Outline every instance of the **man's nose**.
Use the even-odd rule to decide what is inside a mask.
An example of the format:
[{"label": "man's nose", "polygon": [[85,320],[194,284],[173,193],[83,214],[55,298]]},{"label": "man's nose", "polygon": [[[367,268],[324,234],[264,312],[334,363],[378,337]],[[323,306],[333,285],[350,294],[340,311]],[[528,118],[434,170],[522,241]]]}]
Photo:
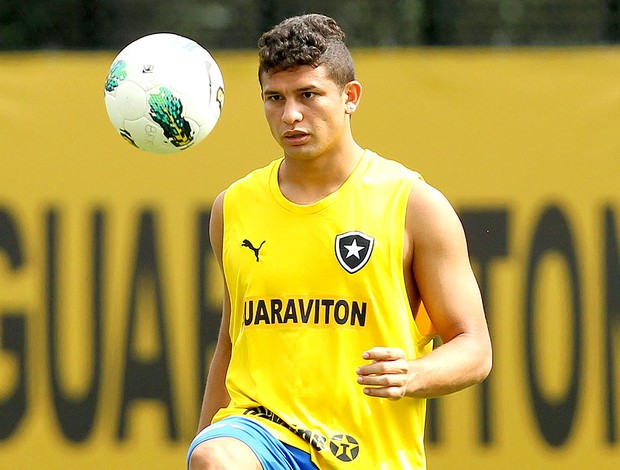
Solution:
[{"label": "man's nose", "polygon": [[303,115],[300,108],[299,104],[294,100],[287,100],[284,106],[282,117],[283,122],[287,124],[293,124],[302,120],[303,119]]}]

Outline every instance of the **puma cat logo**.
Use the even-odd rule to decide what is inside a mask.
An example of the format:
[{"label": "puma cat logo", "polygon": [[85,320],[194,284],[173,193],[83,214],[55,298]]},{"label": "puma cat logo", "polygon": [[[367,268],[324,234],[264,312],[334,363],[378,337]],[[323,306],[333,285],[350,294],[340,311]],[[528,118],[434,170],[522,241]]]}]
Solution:
[{"label": "puma cat logo", "polygon": [[255,248],[251,242],[247,239],[244,239],[241,246],[246,247],[253,251],[256,258],[256,261],[259,262],[259,252],[265,242],[264,240],[261,244],[260,244],[258,248]]}]

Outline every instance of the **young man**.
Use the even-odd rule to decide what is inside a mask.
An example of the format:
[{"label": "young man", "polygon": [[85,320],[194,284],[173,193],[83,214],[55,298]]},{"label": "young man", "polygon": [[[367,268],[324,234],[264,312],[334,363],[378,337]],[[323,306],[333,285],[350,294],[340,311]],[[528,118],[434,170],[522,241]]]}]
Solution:
[{"label": "young man", "polygon": [[[284,157],[232,184],[214,203],[211,224],[212,245],[223,271],[226,288],[219,339],[209,373],[197,436],[189,447],[188,464],[191,469],[426,469],[423,442],[425,399],[453,392],[484,380],[491,368],[491,347],[479,289],[470,266],[464,234],[457,216],[445,198],[414,172],[359,146],[352,136],[350,120],[360,101],[362,86],[355,78],[351,56],[343,41],[344,35],[334,20],[321,15],[306,15],[286,20],[261,37],[259,78],[266,117],[273,136],[283,149]],[[423,325],[426,311],[443,344],[430,352],[431,333]]]}]

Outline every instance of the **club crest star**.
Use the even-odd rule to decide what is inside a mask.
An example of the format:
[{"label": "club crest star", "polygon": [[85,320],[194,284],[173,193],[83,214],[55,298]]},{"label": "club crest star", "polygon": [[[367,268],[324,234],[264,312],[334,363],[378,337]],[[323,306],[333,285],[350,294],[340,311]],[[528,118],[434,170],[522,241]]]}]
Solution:
[{"label": "club crest star", "polygon": [[364,249],[364,247],[357,244],[357,240],[354,239],[351,245],[345,245],[344,247],[347,251],[347,253],[346,258],[350,258],[352,256],[357,257],[355,258],[360,259],[360,257],[359,252]]}]

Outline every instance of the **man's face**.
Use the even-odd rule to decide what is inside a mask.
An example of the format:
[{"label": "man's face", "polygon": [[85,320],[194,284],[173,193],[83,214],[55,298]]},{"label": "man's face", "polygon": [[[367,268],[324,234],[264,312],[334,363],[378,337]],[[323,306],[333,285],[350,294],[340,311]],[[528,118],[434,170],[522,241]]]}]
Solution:
[{"label": "man's face", "polygon": [[314,158],[338,149],[343,137],[343,131],[349,127],[349,119],[345,111],[346,107],[347,95],[335,82],[328,77],[325,67],[300,66],[295,68],[270,74],[264,73],[261,78],[264,107],[265,113],[272,135],[282,148],[287,157],[306,159]]}]

